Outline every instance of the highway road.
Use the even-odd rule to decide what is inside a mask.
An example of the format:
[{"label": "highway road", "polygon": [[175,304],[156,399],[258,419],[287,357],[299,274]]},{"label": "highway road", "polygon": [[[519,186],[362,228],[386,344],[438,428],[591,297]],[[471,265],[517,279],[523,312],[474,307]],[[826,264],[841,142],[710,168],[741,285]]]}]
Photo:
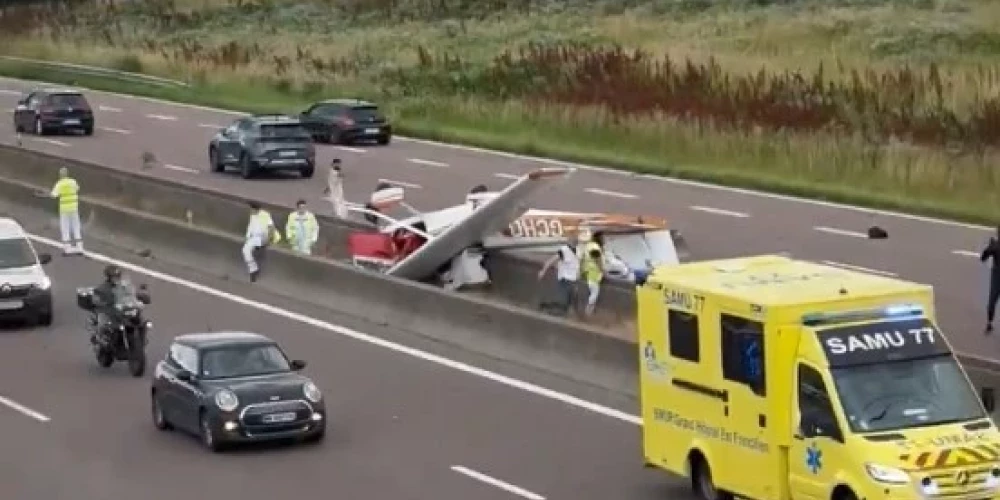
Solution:
[{"label": "highway road", "polygon": [[[697,259],[781,252],[797,257],[935,284],[942,323],[958,350],[979,356],[994,357],[1000,350],[1000,340],[984,337],[985,270],[976,257],[989,234],[984,228],[903,215],[872,212],[830,204],[643,176],[639,177],[586,166],[550,196],[537,202],[538,208],[639,213],[664,216],[686,236]],[[320,200],[327,172],[323,171],[310,181],[293,177],[245,181],[234,174],[210,174],[207,163],[207,143],[216,131],[236,119],[235,113],[91,91],[87,93],[96,110],[98,128],[92,137],[25,137],[25,147],[133,171],[138,170],[142,152],[152,152],[164,165],[151,175],[290,206],[299,198],[309,199],[321,212],[330,213]],[[418,208],[435,209],[461,202],[470,188],[478,183],[500,189],[513,178],[550,161],[397,137],[390,146],[319,146],[318,161],[326,166],[334,156],[342,158],[347,173],[346,192],[351,201],[364,201],[380,179],[406,186],[408,201]],[[34,84],[0,78],[0,105],[12,109],[18,97]],[[863,233],[875,222],[889,231],[889,240],[871,241]],[[0,122],[0,141],[14,142],[12,120]]]}]

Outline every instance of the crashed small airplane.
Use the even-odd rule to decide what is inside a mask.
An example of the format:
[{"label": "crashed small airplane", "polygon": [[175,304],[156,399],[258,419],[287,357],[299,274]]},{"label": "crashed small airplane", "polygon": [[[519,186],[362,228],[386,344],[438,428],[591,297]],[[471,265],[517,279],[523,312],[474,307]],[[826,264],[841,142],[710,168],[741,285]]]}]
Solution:
[{"label": "crashed small airplane", "polygon": [[[547,257],[570,238],[597,235],[603,243],[609,278],[624,280],[634,279],[635,272],[661,265],[677,264],[685,253],[683,240],[678,232],[669,228],[664,218],[528,209],[528,203],[539,193],[551,189],[574,173],[576,169],[558,168],[543,168],[524,175],[499,192],[489,192],[484,185],[473,188],[463,204],[431,212],[421,212],[406,204],[402,187],[381,183],[366,205],[347,204],[347,211],[362,215],[377,230],[352,232],[348,239],[349,250],[355,265],[411,280],[440,282],[450,289],[490,282],[489,273],[483,265],[483,257],[495,251],[529,256],[543,254]],[[386,212],[401,208],[410,213],[399,219],[389,216]]]}]

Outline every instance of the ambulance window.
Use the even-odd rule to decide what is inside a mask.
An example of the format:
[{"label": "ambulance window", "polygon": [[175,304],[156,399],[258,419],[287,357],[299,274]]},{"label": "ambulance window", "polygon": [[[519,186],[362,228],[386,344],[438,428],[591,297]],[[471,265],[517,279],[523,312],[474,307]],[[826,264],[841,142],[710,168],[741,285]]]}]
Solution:
[{"label": "ambulance window", "polygon": [[697,315],[676,310],[668,309],[668,336],[671,356],[696,363],[700,361],[700,339]]},{"label": "ambulance window", "polygon": [[727,314],[720,314],[720,327],[722,334],[722,359],[723,375],[726,380],[744,384],[751,388],[755,394],[762,397],[766,396],[766,371],[765,366],[763,324],[759,322]]},{"label": "ambulance window", "polygon": [[798,368],[798,405],[800,418],[817,425],[824,430],[823,434],[837,440],[841,440],[841,435],[830,397],[821,374],[816,370],[806,365],[799,363]]}]

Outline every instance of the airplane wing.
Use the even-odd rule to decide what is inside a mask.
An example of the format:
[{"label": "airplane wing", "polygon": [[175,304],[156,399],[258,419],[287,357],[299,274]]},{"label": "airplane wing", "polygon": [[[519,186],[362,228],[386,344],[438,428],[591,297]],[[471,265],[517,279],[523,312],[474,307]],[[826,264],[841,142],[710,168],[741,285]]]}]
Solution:
[{"label": "airplane wing", "polygon": [[551,188],[568,178],[576,169],[566,168],[542,168],[523,176],[511,184],[496,196],[489,199],[475,209],[470,215],[431,239],[417,250],[391,268],[387,274],[411,280],[421,280],[433,275],[439,267],[468,248],[502,231],[512,222],[529,210],[528,204],[530,199],[538,193]]}]

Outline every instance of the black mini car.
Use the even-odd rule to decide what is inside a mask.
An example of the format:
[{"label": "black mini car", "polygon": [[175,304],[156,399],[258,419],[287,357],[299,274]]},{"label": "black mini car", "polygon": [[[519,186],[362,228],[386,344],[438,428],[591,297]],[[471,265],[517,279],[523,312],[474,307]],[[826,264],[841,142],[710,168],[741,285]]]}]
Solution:
[{"label": "black mini car", "polygon": [[299,439],[311,442],[321,441],[325,434],[326,411],[322,393],[310,379],[295,372],[305,367],[304,361],[289,361],[276,342],[262,335],[244,332],[188,333],[175,338],[164,360],[158,363],[152,383],[151,397],[153,422],[158,429],[166,430],[174,427],[198,435],[205,446],[214,452],[233,444],[278,439]]}]

